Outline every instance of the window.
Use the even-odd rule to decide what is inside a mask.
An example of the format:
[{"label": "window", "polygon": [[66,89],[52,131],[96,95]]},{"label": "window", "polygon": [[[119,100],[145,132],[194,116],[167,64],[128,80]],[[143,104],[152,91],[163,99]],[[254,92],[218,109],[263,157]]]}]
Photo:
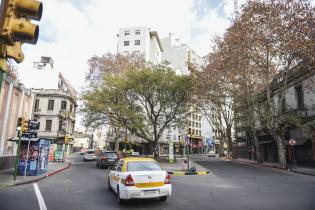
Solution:
[{"label": "window", "polygon": [[130,52],[128,51],[123,51],[124,54],[128,54]]},{"label": "window", "polygon": [[65,101],[61,101],[61,110],[66,110],[67,106],[67,102]]},{"label": "window", "polygon": [[48,110],[53,110],[54,108],[54,100],[49,100],[48,103]]},{"label": "window", "polygon": [[127,171],[161,171],[161,169],[157,162],[151,161],[141,161],[137,162],[128,162],[127,167]]},{"label": "window", "polygon": [[129,46],[129,41],[124,41],[124,46]]},{"label": "window", "polygon": [[296,98],[297,102],[297,109],[299,109],[299,110],[304,108],[304,99],[302,86],[299,86],[295,87]]},{"label": "window", "polygon": [[138,35],[141,33],[140,30],[135,30],[135,34]]},{"label": "window", "polygon": [[201,121],[201,116],[199,116],[199,121]]},{"label": "window", "polygon": [[45,130],[47,131],[51,131],[52,124],[52,120],[46,120],[46,125]]},{"label": "window", "polygon": [[134,44],[136,45],[140,45],[140,40],[135,40]]},{"label": "window", "polygon": [[38,110],[39,108],[39,99],[36,99],[35,104],[35,110]]},{"label": "window", "polygon": [[59,122],[59,126],[58,131],[62,131],[63,129],[63,121],[60,120]]},{"label": "window", "polygon": [[129,36],[130,35],[130,31],[128,30],[129,31],[125,31],[124,34],[125,36]]},{"label": "window", "polygon": [[72,104],[70,104],[70,112],[72,112],[73,108]]}]

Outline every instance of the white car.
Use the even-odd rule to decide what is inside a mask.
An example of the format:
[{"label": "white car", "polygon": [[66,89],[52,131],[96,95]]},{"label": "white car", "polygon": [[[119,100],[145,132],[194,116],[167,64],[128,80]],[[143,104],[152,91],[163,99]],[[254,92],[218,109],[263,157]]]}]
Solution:
[{"label": "white car", "polygon": [[96,157],[95,150],[89,150],[85,151],[85,152],[83,156],[83,161],[94,160],[96,160]]},{"label": "white car", "polygon": [[169,174],[161,168],[159,164],[155,160],[151,158],[142,158],[131,157],[120,159],[111,169],[108,178],[108,188],[114,191],[117,195],[117,202],[120,203],[125,200],[132,199],[158,198],[162,201],[166,201],[169,196],[171,196],[172,187],[171,182],[171,178]]}]

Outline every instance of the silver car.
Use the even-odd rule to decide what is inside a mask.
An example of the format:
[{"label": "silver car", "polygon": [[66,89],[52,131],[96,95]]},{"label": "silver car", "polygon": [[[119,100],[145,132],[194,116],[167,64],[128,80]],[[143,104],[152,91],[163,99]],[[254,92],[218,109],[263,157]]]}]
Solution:
[{"label": "silver car", "polygon": [[85,152],[83,156],[83,161],[87,161],[96,160],[95,150],[89,150],[85,151]]}]

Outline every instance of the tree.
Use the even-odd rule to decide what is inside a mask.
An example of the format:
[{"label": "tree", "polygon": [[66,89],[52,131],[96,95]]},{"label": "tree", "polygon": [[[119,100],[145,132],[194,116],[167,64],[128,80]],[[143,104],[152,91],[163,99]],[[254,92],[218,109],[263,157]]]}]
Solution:
[{"label": "tree", "polygon": [[104,76],[98,87],[84,94],[83,98],[84,102],[85,112],[89,115],[88,119],[95,123],[102,115],[108,117],[108,119],[116,124],[127,128],[132,134],[148,141],[156,158],[158,154],[157,149],[157,143],[165,129],[169,126],[183,123],[184,120],[183,115],[188,111],[191,89],[191,79],[186,76],[177,76],[174,71],[163,65],[158,66],[147,66],[141,69],[131,68],[116,75],[109,74]]},{"label": "tree", "polygon": [[232,72],[233,67],[231,59],[226,56],[229,50],[222,39],[218,37],[215,40],[215,45],[213,48],[213,52],[208,55],[208,64],[204,67],[202,72],[197,72],[196,81],[196,93],[201,109],[209,122],[212,126],[220,135],[221,146],[222,145],[227,142],[228,150],[228,156],[232,157],[233,152],[232,137],[232,129],[234,122],[234,99],[236,92],[235,85],[231,82],[234,75],[233,70]]}]

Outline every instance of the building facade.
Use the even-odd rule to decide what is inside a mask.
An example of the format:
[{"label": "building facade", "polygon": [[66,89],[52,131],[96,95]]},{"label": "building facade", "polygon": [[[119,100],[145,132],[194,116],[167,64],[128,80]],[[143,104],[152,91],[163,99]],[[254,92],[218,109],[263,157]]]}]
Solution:
[{"label": "building facade", "polygon": [[63,150],[67,154],[69,154],[71,150],[71,144],[73,137],[75,122],[75,114],[77,106],[76,98],[68,92],[64,90],[58,89],[34,89],[35,96],[35,100],[33,118],[39,122],[40,122],[40,126],[38,134],[41,137],[47,138],[52,140],[52,144],[56,144],[56,150]]},{"label": "building facade", "polygon": [[[287,88],[285,92],[284,99],[280,105],[279,102],[278,93],[283,84],[284,80],[283,75],[278,75],[273,81],[273,99],[275,104],[283,106],[286,113],[290,113],[304,121],[304,122],[310,126],[304,126],[303,130],[301,126],[291,126],[285,131],[286,156],[288,161],[294,157],[296,164],[305,165],[315,165],[315,118],[315,75],[314,71],[309,71],[298,69],[293,69],[288,72],[287,83]],[[278,162],[277,144],[270,134],[257,121],[256,126],[259,145],[263,160],[267,162]],[[245,127],[242,127],[241,123],[238,123],[236,129],[237,144],[235,146],[238,157],[256,160],[253,137],[247,131]],[[294,139],[296,143],[294,146],[288,144],[290,139]]]},{"label": "building facade", "polygon": [[7,75],[2,84],[0,95],[0,170],[14,167],[14,163],[15,159],[17,146],[15,142],[9,141],[17,136],[16,125],[17,127],[17,121],[19,117],[25,117],[25,119],[30,119],[32,115],[32,111],[34,98],[34,93],[9,75]]},{"label": "building facade", "polygon": [[146,62],[150,62],[154,64],[158,64],[161,63],[163,49],[157,31],[152,31],[147,27],[130,27],[128,28],[120,28],[119,30],[117,48],[117,53],[124,54],[124,55],[133,53],[137,53],[144,56]]}]

